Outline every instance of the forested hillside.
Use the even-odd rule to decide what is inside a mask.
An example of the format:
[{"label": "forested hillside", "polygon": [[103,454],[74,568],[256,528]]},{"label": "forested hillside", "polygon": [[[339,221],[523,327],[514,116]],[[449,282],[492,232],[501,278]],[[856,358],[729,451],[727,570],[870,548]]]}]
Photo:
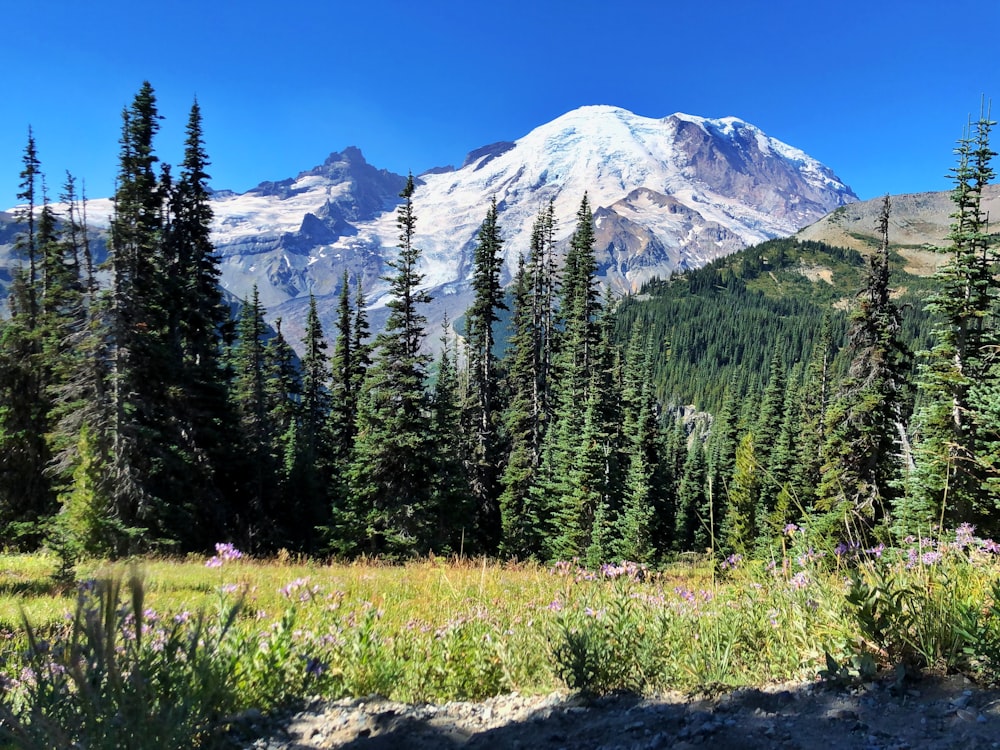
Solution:
[{"label": "forested hillside", "polygon": [[[511,289],[501,289],[502,214],[495,200],[484,207],[469,278],[474,295],[458,336],[450,326],[428,331],[420,249],[420,211],[410,177],[397,212],[398,255],[386,268],[389,316],[382,331],[369,331],[365,290],[356,278],[341,278],[335,328],[325,332],[312,299],[298,358],[279,325],[270,332],[256,291],[245,300],[235,321],[220,291],[218,259],[210,242],[209,166],[197,103],[190,109],[184,158],[176,173],[158,161],[154,145],[160,117],[154,92],[146,83],[124,114],[117,190],[106,263],[94,263],[82,201],[70,176],[63,187],[59,214],[47,196],[38,148],[30,135],[24,152],[17,245],[22,258],[0,334],[0,528],[8,548],[53,548],[68,565],[83,556],[203,550],[224,539],[254,552],[403,558],[435,552],[554,560],[578,558],[593,566],[616,558],[654,564],[681,552],[710,550],[719,557],[770,554],[790,528],[806,528],[818,545],[865,548],[939,524],[1000,526],[1000,380],[995,242],[979,200],[992,178],[989,119],[976,121],[957,149],[955,220],[946,262],[932,279],[905,275],[893,253],[887,196],[878,224],[879,246],[868,256],[814,242],[772,241],[618,299],[598,288],[592,206],[584,193],[575,217],[557,217],[551,201],[539,211]],[[563,220],[575,227],[566,253],[557,252],[554,229]],[[441,336],[440,355],[428,355],[427,340]]]}]

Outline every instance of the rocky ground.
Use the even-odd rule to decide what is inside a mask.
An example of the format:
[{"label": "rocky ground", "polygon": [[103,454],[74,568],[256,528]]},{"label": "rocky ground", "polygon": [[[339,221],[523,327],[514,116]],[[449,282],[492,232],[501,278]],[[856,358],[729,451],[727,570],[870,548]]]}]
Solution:
[{"label": "rocky ground", "polygon": [[966,750],[1000,748],[1000,691],[980,689],[961,676],[925,678],[898,691],[884,681],[847,689],[814,684],[788,684],[741,690],[716,696],[663,695],[652,698],[620,695],[589,700],[563,692],[542,696],[506,695],[475,703],[454,702],[441,706],[400,704],[376,698],[315,703],[277,718],[251,713],[243,717],[235,734],[245,750],[313,750],[321,748],[347,748],[353,750],[431,750],[457,748],[472,750],[634,750],[706,748],[730,748],[734,750],[836,748],[841,749],[888,750],[960,748]]}]

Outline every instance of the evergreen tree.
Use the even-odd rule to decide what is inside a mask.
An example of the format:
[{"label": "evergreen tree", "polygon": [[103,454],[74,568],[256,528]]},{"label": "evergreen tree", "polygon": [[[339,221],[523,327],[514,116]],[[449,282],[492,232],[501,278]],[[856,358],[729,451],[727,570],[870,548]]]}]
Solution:
[{"label": "evergreen tree", "polygon": [[495,325],[498,320],[498,311],[507,309],[500,281],[503,242],[500,235],[496,200],[494,196],[479,231],[474,252],[472,278],[473,301],[466,313],[466,331],[469,391],[468,420],[472,428],[472,443],[469,455],[471,488],[477,506],[476,531],[480,547],[492,552],[498,548],[501,534],[501,515],[498,502],[500,466],[501,462],[499,428],[500,416],[499,389],[495,348]]},{"label": "evergreen tree", "polygon": [[807,366],[798,406],[802,428],[796,440],[796,456],[791,475],[791,482],[805,510],[811,512],[816,504],[816,491],[823,464],[821,455],[827,436],[827,414],[833,390],[833,360],[836,354],[832,336],[830,315],[825,315],[818,336]]},{"label": "evergreen tree", "polygon": [[255,503],[260,509],[260,517],[251,519],[251,532],[256,537],[258,547],[272,550],[285,547],[303,548],[311,534],[310,515],[315,481],[304,434],[303,399],[303,380],[294,351],[283,334],[280,318],[275,321],[275,332],[262,347],[263,411],[259,450],[266,460],[260,470],[261,494]]},{"label": "evergreen tree", "polygon": [[420,306],[429,303],[430,295],[418,288],[423,277],[417,270],[420,252],[414,243],[415,217],[412,201],[414,182],[411,174],[401,195],[404,200],[397,213],[397,223],[400,229],[399,256],[389,264],[396,274],[384,278],[390,285],[389,315],[384,330],[376,337],[374,361],[367,372],[358,405],[357,439],[350,474],[350,485],[365,525],[365,552],[408,555],[426,551],[431,546],[429,536],[436,514],[431,506],[432,496],[433,451],[428,398],[425,388],[426,370],[430,357],[421,351],[425,322]]},{"label": "evergreen tree", "polygon": [[213,217],[207,171],[209,163],[203,140],[201,110],[196,100],[192,105],[186,127],[185,150],[178,181],[169,189],[169,216],[164,228],[163,250],[166,273],[165,283],[170,299],[167,308],[166,334],[172,363],[171,406],[178,452],[182,464],[174,494],[185,498],[192,511],[185,517],[197,519],[201,533],[200,538],[187,529],[178,529],[176,533],[186,536],[188,545],[202,548],[224,533],[227,497],[232,495],[236,481],[230,469],[236,462],[231,446],[235,443],[236,420],[227,395],[222,340],[230,314],[221,292],[219,261],[210,237]]},{"label": "evergreen tree", "polygon": [[[265,324],[256,284],[249,299],[243,301],[237,322],[235,342],[230,351],[230,369],[233,374],[230,395],[238,418],[243,456],[244,479],[241,489],[241,500],[235,509],[234,525],[247,537],[247,542],[255,541],[260,534],[259,527],[252,527],[255,521],[261,524],[267,523],[264,504],[273,485],[274,470],[270,444],[271,432],[269,428],[269,399],[266,389]],[[270,400],[275,401],[273,394]]]},{"label": "evergreen tree", "polygon": [[[580,474],[574,475],[580,461],[594,463],[597,459],[588,451],[599,450],[600,427],[596,404],[589,399],[599,333],[595,317],[599,310],[596,288],[596,266],[593,256],[593,219],[585,195],[577,214],[577,225],[571,240],[564,267],[559,308],[562,327],[558,333],[550,379],[550,390],[557,402],[551,423],[546,428],[541,449],[541,464],[536,484],[530,490],[546,533],[547,556],[553,559],[564,559],[583,554],[589,544],[593,505],[583,494],[600,492]],[[589,432],[585,435],[588,411],[592,412]]]},{"label": "evergreen tree", "polygon": [[29,328],[33,327],[35,317],[37,313],[37,293],[39,253],[35,229],[37,202],[39,198],[42,178],[41,166],[33,133],[29,126],[27,145],[22,160],[24,166],[20,174],[19,191],[16,196],[22,207],[15,212],[15,219],[26,228],[15,241],[15,252],[27,261],[27,267],[21,287],[24,296],[17,305],[17,310],[27,315]]},{"label": "evergreen tree", "polygon": [[509,402],[503,414],[504,426],[510,446],[501,481],[503,488],[499,501],[501,514],[502,538],[500,550],[503,555],[522,559],[539,555],[541,547],[538,514],[529,491],[535,481],[540,459],[540,416],[537,410],[539,342],[534,320],[533,274],[521,255],[514,282],[512,328],[505,360],[505,385]]},{"label": "evergreen tree", "polygon": [[847,348],[851,361],[850,369],[829,412],[817,508],[835,514],[844,536],[858,542],[867,541],[875,526],[884,520],[898,495],[902,477],[898,436],[902,425],[903,395],[907,373],[907,357],[899,338],[901,323],[900,312],[891,298],[888,235],[890,200],[887,195],[884,199],[878,227],[881,237],[880,249],[870,257],[868,275],[858,308],[852,316]]},{"label": "evergreen tree", "polygon": [[626,467],[623,491],[622,509],[616,532],[616,553],[619,558],[646,563],[651,562],[656,554],[655,535],[655,522],[657,501],[659,456],[659,434],[657,426],[657,406],[652,392],[650,363],[648,349],[643,346],[640,332],[635,329],[626,358],[623,382],[622,404],[624,413],[621,463]]},{"label": "evergreen tree", "polygon": [[129,525],[140,524],[150,530],[154,541],[169,543],[165,535],[182,522],[171,518],[171,485],[183,472],[174,460],[169,384],[165,374],[175,372],[177,363],[169,357],[168,320],[169,293],[162,242],[164,211],[163,193],[154,169],[157,160],[152,142],[160,124],[153,88],[146,82],[124,113],[118,178],[109,249],[112,278],[111,302],[112,374],[114,417],[112,449],[116,514]]},{"label": "evergreen tree", "polygon": [[330,371],[329,358],[325,352],[328,347],[319,318],[315,297],[311,295],[303,344],[299,444],[302,479],[300,490],[300,531],[297,541],[307,549],[315,549],[314,529],[327,522],[325,491],[330,479],[330,435],[328,430],[331,407],[331,395],[328,384]]},{"label": "evergreen tree", "polygon": [[677,510],[674,534],[674,546],[679,551],[703,551],[711,545],[711,532],[717,519],[713,519],[708,515],[707,476],[707,463],[703,444],[696,437],[689,441],[686,459],[683,468],[677,494]]},{"label": "evergreen tree", "polygon": [[756,522],[756,537],[764,542],[773,535],[772,515],[779,503],[779,498],[782,492],[782,477],[776,472],[771,460],[774,448],[779,445],[786,405],[787,382],[785,366],[780,351],[776,349],[771,359],[768,380],[763,392],[759,411],[753,427],[755,451],[761,470],[760,492],[758,496],[758,506],[754,515]]},{"label": "evergreen tree", "polygon": [[28,266],[15,270],[9,302],[11,317],[0,326],[0,532],[14,544],[28,548],[37,545],[42,536],[42,521],[54,511],[53,491],[44,473],[49,460],[49,447],[45,438],[49,426],[48,399],[49,374],[43,356],[44,332],[39,322],[40,273],[43,248],[55,245],[53,214],[45,200],[39,221],[35,216],[39,198],[37,193],[42,179],[34,138],[29,129],[19,198],[26,206],[15,215],[24,229],[15,240],[15,251]]},{"label": "evergreen tree", "polygon": [[468,535],[476,517],[476,501],[470,489],[463,453],[465,446],[461,432],[462,413],[457,354],[452,348],[449,333],[449,322],[446,315],[442,325],[441,349],[437,365],[437,375],[432,400],[432,440],[435,450],[434,458],[432,507],[437,510],[437,523],[431,539],[437,553],[464,552]]},{"label": "evergreen tree", "polygon": [[998,295],[997,262],[988,231],[988,217],[982,207],[983,189],[995,175],[990,163],[995,153],[989,148],[989,134],[994,123],[985,111],[959,142],[952,197],[956,209],[950,235],[949,260],[936,276],[941,290],[930,298],[928,307],[940,321],[934,332],[935,344],[921,370],[919,386],[922,406],[917,416],[916,466],[908,481],[907,497],[897,504],[896,527],[899,532],[911,532],[943,518],[952,523],[967,521],[985,521],[996,510],[998,498],[988,491],[991,486],[982,459],[985,447],[979,432],[973,384],[988,390],[993,357],[998,345],[994,310]]},{"label": "evergreen tree", "polygon": [[755,453],[755,437],[752,432],[747,432],[743,436],[737,449],[733,475],[730,481],[729,500],[721,528],[720,539],[723,553],[745,555],[753,549],[759,526],[756,516],[757,511],[760,506],[759,497],[761,490],[761,484],[758,465]]},{"label": "evergreen tree", "polygon": [[336,316],[336,335],[331,363],[329,434],[330,440],[331,484],[334,498],[341,498],[345,490],[346,472],[354,439],[354,432],[356,417],[356,392],[355,361],[357,354],[354,347],[349,282],[346,269],[342,277]]}]

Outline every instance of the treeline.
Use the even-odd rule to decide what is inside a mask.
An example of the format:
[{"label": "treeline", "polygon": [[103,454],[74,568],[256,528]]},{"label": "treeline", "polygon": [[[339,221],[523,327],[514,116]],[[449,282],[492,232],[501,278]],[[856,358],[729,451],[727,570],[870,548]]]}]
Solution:
[{"label": "treeline", "polygon": [[[667,281],[653,282],[619,309],[620,330],[643,330],[664,349],[653,372],[658,394],[680,415],[684,404],[695,404],[715,415],[694,430],[676,494],[676,513],[692,525],[685,534],[678,522],[676,547],[714,548],[721,554],[766,554],[791,527],[807,526],[817,543],[862,548],[963,523],[975,524],[985,535],[1000,531],[997,440],[1000,436],[997,236],[990,233],[981,191],[994,177],[989,137],[993,123],[982,116],[959,142],[950,246],[941,269],[928,282],[909,276],[901,292],[890,284],[889,199],[885,200],[878,228],[881,242],[867,260],[852,251],[789,240],[772,241]],[[841,313],[831,305],[860,263],[865,267],[849,313]],[[832,272],[832,283],[810,283],[800,271],[812,265]]]},{"label": "treeline", "polygon": [[592,212],[584,196],[569,251],[557,260],[553,206],[542,210],[514,286],[509,344],[498,358],[499,314],[508,306],[499,283],[502,243],[495,202],[489,207],[478,238],[473,275],[474,303],[465,316],[463,342],[444,329],[438,361],[427,355],[424,306],[431,298],[421,289],[412,178],[401,195],[398,258],[388,263],[389,316],[383,331],[370,337],[363,289],[343,278],[331,351],[312,300],[299,360],[279,325],[271,332],[255,290],[233,321],[218,286],[219,268],[209,237],[212,215],[199,106],[191,107],[183,160],[177,173],[159,161],[153,146],[160,118],[153,89],[145,83],[123,117],[118,176],[105,265],[94,268],[83,201],[69,177],[58,209],[49,201],[34,140],[30,132],[21,177],[18,248],[22,258],[0,337],[0,519],[5,547],[51,546],[69,562],[80,556],[205,549],[223,538],[262,553],[280,550],[399,557],[436,551],[548,558],[588,555],[593,560],[654,557],[669,499],[662,495],[663,432],[649,382],[650,358],[638,344],[624,354],[611,342],[613,305],[598,298]]},{"label": "treeline", "polygon": [[445,321],[437,359],[426,353],[428,335],[412,177],[400,197],[398,257],[387,263],[389,317],[382,332],[370,336],[364,290],[346,275],[341,279],[334,331],[324,332],[312,299],[298,358],[278,323],[271,330],[255,289],[234,320],[218,286],[218,260],[210,242],[211,209],[199,107],[190,112],[184,157],[176,176],[157,160],[153,143],[159,119],[153,88],[145,84],[123,116],[119,170],[106,264],[94,268],[83,202],[68,177],[57,216],[47,197],[33,137],[25,149],[18,246],[25,261],[12,286],[9,317],[0,330],[0,528],[9,547],[52,546],[69,562],[81,556],[206,549],[222,539],[262,554],[282,549],[311,554],[407,556],[457,553],[551,560],[578,557],[593,565],[620,558],[653,563],[679,551],[712,549],[723,555],[764,551],[803,520],[828,540],[860,543],[964,520],[994,529],[996,522],[1000,375],[996,334],[996,259],[979,200],[991,173],[988,120],[981,118],[960,145],[953,246],[927,314],[893,297],[889,279],[888,200],[882,213],[882,246],[866,260],[851,251],[805,246],[862,276],[857,303],[849,317],[798,297],[766,292],[800,247],[778,241],[648,288],[621,302],[599,293],[591,206],[583,196],[566,253],[556,250],[553,204],[541,210],[509,291],[499,286],[503,242],[495,200],[488,206],[476,242],[472,276],[473,299],[459,339]]}]

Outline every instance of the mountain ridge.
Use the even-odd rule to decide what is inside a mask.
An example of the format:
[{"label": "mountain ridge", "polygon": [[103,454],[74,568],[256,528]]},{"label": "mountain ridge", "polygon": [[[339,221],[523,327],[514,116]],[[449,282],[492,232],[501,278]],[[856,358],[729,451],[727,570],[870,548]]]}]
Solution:
[{"label": "mountain ridge", "polygon": [[[587,193],[596,218],[600,277],[620,293],[635,290],[646,280],[702,264],[756,242],[791,234],[837,207],[857,201],[857,197],[827,166],[736,117],[712,119],[679,113],[650,119],[610,105],[591,105],[568,112],[513,141],[501,141],[469,151],[460,168],[435,168],[418,175],[414,202],[424,284],[436,298],[428,311],[429,328],[446,315],[453,319],[463,312],[471,297],[467,281],[475,238],[490,199],[496,196],[504,240],[504,281],[510,281],[520,254],[527,253],[531,227],[539,210],[551,200],[556,207],[558,246],[566,245],[581,198]],[[213,237],[219,252],[223,287],[242,298],[256,285],[270,318],[283,317],[290,339],[301,331],[309,295],[316,295],[325,330],[332,327],[332,311],[344,271],[361,280],[372,306],[373,324],[378,326],[388,287],[383,278],[396,251],[395,209],[406,178],[367,163],[359,147],[351,146],[291,178],[263,182],[242,194],[222,190],[213,195]],[[89,202],[91,220],[111,212],[110,200]]]}]

